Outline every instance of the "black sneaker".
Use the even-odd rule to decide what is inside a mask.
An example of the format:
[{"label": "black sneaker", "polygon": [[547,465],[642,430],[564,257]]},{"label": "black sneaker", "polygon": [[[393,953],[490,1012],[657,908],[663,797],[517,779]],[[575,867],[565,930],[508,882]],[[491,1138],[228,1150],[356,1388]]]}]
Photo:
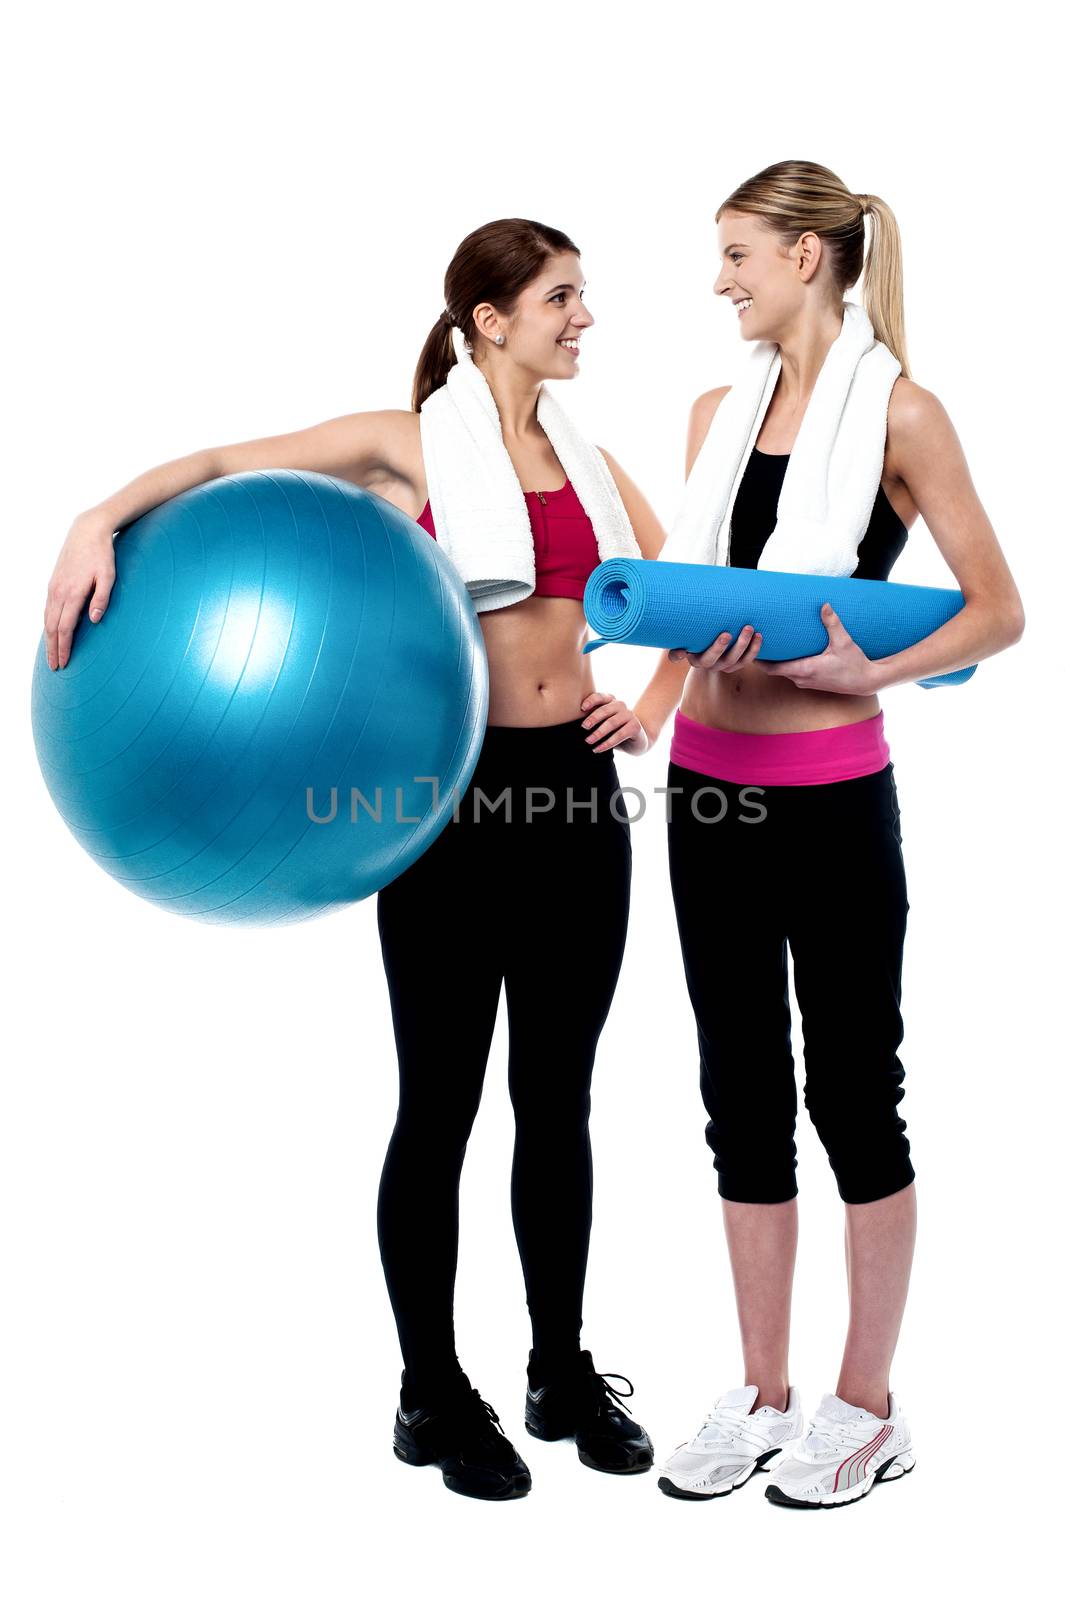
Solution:
[{"label": "black sneaker", "polygon": [[623,1415],[614,1400],[623,1405],[622,1395],[605,1380],[613,1377],[630,1384],[626,1399],[634,1393],[632,1382],[616,1373],[600,1374],[595,1371],[591,1353],[585,1350],[565,1368],[543,1368],[530,1352],[528,1388],[526,1398],[526,1428],[529,1433],[547,1442],[572,1437],[576,1442],[579,1460],[590,1468],[613,1473],[643,1473],[653,1466],[653,1447],[645,1431],[630,1415]]},{"label": "black sneaker", "polygon": [[498,1414],[463,1377],[463,1383],[436,1405],[404,1409],[402,1394],[394,1429],[394,1455],[413,1466],[440,1465],[446,1487],[463,1495],[492,1500],[522,1497],[532,1488],[529,1469],[500,1430]]}]

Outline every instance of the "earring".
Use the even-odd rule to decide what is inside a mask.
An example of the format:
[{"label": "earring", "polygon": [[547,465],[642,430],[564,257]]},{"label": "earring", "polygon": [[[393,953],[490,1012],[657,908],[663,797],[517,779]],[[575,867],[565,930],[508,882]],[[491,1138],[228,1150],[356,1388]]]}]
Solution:
[{"label": "earring", "polygon": [[504,342],[504,336],[498,334],[495,338],[495,342],[497,346],[501,346]]}]

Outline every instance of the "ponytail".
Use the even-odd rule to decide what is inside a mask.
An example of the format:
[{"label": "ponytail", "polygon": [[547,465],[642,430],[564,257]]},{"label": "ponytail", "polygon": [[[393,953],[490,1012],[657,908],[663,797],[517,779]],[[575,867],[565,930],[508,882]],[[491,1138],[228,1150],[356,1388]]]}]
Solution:
[{"label": "ponytail", "polygon": [[896,219],[890,207],[877,195],[855,195],[855,199],[869,218],[871,235],[864,263],[863,300],[877,339],[888,347],[899,361],[904,378],[911,377],[907,355],[904,326],[901,239]]},{"label": "ponytail", "polygon": [[448,313],[442,312],[426,339],[418,360],[413,383],[411,409],[416,413],[420,411],[424,402],[432,392],[446,383],[448,373],[456,361],[452,338],[452,323]]}]

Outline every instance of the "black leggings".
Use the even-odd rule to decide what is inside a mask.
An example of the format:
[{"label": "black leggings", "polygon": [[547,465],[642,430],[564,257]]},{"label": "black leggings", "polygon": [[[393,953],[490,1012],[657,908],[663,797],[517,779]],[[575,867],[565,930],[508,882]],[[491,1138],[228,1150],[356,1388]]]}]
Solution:
[{"label": "black leggings", "polygon": [[669,868],[688,988],[697,1023],[703,1100],[710,1119],[706,1131],[723,1198],[763,1204],[786,1201],[796,1196],[796,1102],[786,948],[791,947],[804,1042],[806,1105],[846,1203],[863,1203],[886,1197],[914,1180],[904,1122],[895,1110],[903,1094],[901,981],[908,904],[893,763],[873,775],[813,785],[753,787],[709,776],[669,763]]},{"label": "black leggings", "polygon": [[619,976],[626,934],[631,868],[629,821],[611,752],[596,755],[579,720],[545,727],[488,726],[479,760],[458,812],[424,854],[378,894],[378,920],[399,1061],[399,1110],[381,1178],[378,1218],[380,1250],[410,1388],[427,1388],[451,1375],[457,1366],[453,1318],[461,1167],[482,1089],[501,988],[505,984],[509,1029],[509,1087],[516,1121],[510,1200],[537,1356],[562,1360],[578,1351],[592,1202],[592,1171],[588,1127],[592,1062]]}]

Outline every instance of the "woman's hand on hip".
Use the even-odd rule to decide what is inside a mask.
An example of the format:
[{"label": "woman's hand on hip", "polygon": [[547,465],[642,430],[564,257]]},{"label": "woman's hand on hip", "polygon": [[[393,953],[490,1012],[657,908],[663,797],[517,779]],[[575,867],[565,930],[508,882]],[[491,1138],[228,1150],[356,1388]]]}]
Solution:
[{"label": "woman's hand on hip", "polygon": [[641,754],[650,748],[651,742],[638,717],[623,702],[604,692],[597,691],[585,697],[581,704],[581,710],[584,715],[583,727],[597,730],[585,741],[592,745],[595,753],[602,753],[617,746],[632,754]]}]

